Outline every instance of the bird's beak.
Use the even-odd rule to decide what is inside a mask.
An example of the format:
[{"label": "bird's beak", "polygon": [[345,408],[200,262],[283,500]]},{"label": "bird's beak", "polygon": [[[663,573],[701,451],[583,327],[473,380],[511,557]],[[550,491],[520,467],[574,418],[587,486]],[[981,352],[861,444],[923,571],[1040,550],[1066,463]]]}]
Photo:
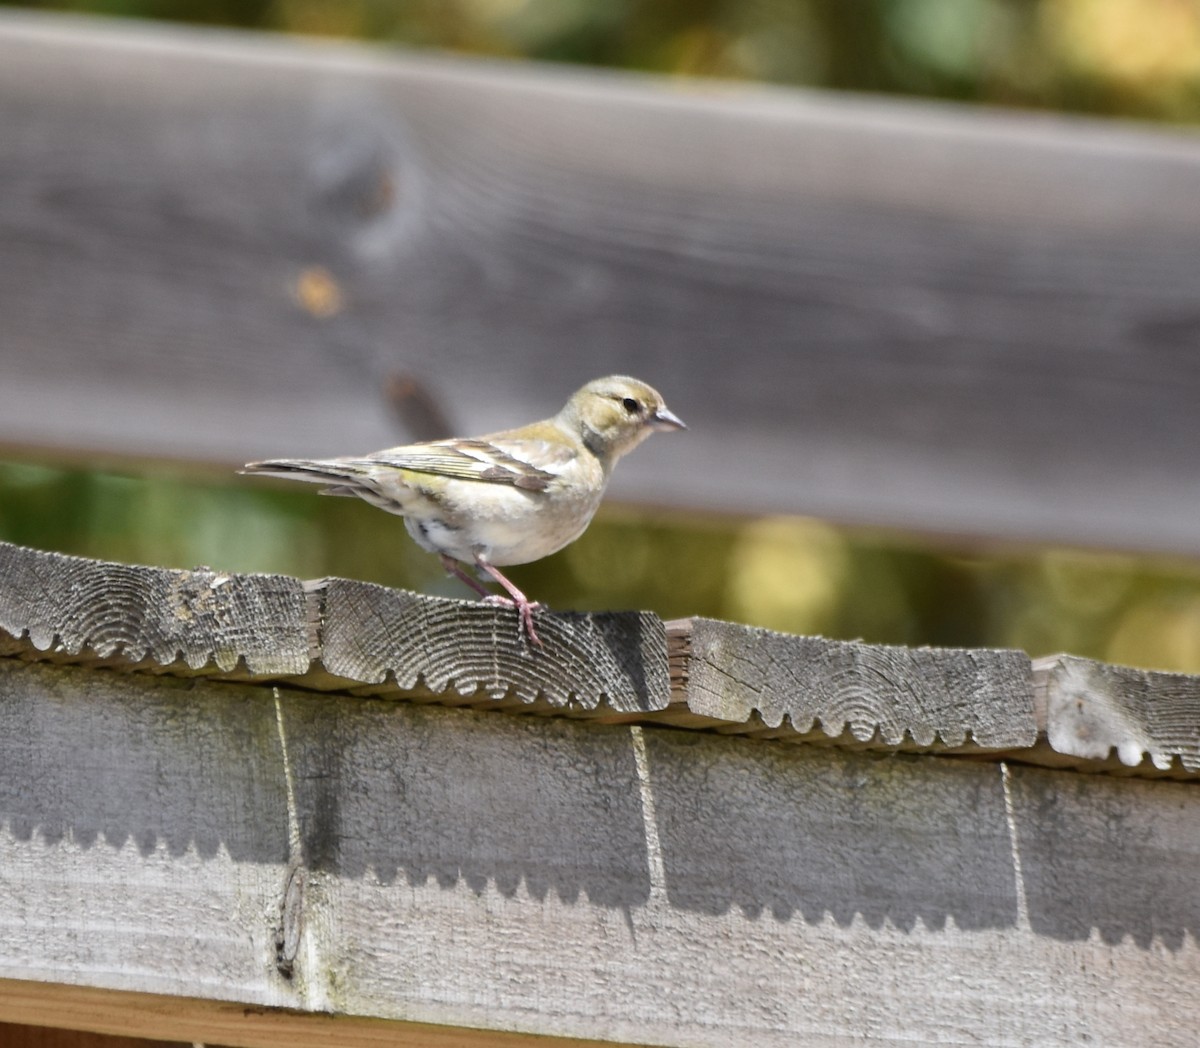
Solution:
[{"label": "bird's beak", "polygon": [[687,429],[686,424],[677,416],[664,406],[655,412],[648,420],[649,426],[655,430]]}]

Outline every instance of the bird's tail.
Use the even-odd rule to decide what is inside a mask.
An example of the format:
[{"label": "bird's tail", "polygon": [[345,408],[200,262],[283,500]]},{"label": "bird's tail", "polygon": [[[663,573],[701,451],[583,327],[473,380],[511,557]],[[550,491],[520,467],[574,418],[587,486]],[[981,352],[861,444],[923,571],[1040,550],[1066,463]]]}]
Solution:
[{"label": "bird's tail", "polygon": [[355,494],[368,483],[369,474],[364,465],[347,459],[312,460],[280,459],[247,463],[239,472],[243,474],[259,474],[332,486],[323,493],[343,495]]}]

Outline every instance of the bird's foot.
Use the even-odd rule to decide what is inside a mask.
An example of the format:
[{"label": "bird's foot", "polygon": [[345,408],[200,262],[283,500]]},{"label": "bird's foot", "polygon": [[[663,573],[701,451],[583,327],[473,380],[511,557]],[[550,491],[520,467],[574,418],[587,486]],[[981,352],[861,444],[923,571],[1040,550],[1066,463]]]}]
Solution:
[{"label": "bird's foot", "polygon": [[519,615],[519,631],[528,637],[531,643],[539,647],[543,646],[535,630],[533,620],[533,612],[541,607],[540,603],[531,601],[509,580],[494,566],[489,563],[482,554],[477,552],[475,556],[476,566],[500,584],[507,591],[507,597],[488,593],[483,598],[485,602],[516,608]]},{"label": "bird's foot", "polygon": [[530,642],[539,647],[543,646],[534,627],[533,612],[543,607],[542,603],[528,601],[527,599],[517,600],[510,597],[496,594],[487,594],[482,599],[484,603],[491,605],[517,609],[519,617],[519,632],[527,636]]}]

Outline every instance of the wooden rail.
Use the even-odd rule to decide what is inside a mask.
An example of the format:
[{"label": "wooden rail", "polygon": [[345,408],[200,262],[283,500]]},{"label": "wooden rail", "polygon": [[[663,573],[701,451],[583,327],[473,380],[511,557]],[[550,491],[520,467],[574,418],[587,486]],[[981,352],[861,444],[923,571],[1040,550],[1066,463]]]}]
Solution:
[{"label": "wooden rail", "polygon": [[551,414],[583,379],[629,370],[656,384],[693,428],[686,438],[622,465],[615,491],[623,497],[739,511],[793,511],[950,533],[1200,552],[1193,493],[1200,483],[1197,339],[1200,321],[1200,144],[1190,135],[1093,121],[450,59],[240,34],[49,18],[7,11],[0,18],[0,369],[0,444],[13,452],[166,457],[231,465],[270,455],[358,453],[419,436],[481,432]]},{"label": "wooden rail", "polygon": [[[1062,658],[1033,666],[1021,652],[903,649],[794,637],[704,620],[664,623],[645,613],[540,616],[544,650],[528,650],[506,610],[352,583],[129,567],[0,545],[0,1021],[249,1046],[472,1044],[575,1043],[826,1045],[912,1039],[990,1044],[1175,1043],[1199,1021],[1200,923],[1193,873],[1200,856],[1200,807],[1193,783],[1145,779],[1197,775],[1200,680]],[[1033,766],[1060,762],[1124,777]],[[729,734],[824,745],[782,745]]]},{"label": "wooden rail", "polygon": [[1034,660],[1016,650],[908,648],[795,636],[703,618],[663,622],[650,612],[539,615],[545,650],[529,648],[507,610],[472,601],[432,597],[344,579],[303,581],[286,577],[135,567],[0,544],[0,656],[167,675],[265,683],[486,709],[586,717],[608,722],[654,724],[890,752],[935,752],[1157,777],[1200,776],[1200,677],[1139,670],[1063,655]]}]

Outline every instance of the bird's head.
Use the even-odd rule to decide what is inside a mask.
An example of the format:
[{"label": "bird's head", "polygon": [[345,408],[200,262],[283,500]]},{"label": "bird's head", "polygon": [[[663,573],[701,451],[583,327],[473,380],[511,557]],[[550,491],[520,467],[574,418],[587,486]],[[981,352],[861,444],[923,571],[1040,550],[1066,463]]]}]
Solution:
[{"label": "bird's head", "polygon": [[660,393],[644,383],[626,376],[612,376],[591,381],[572,396],[557,419],[561,424],[577,433],[586,445],[607,465],[635,447],[655,430],[684,429],[686,424],[667,408]]}]

